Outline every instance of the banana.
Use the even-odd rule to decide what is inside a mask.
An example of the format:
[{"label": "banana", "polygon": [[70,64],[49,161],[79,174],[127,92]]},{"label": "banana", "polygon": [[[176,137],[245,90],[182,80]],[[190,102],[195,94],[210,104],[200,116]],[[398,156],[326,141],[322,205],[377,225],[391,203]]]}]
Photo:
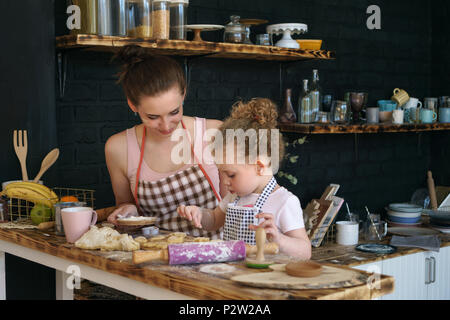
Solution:
[{"label": "banana", "polygon": [[58,201],[58,196],[49,188],[45,186],[41,185],[37,183],[27,182],[15,182],[7,185],[2,193],[7,196],[11,198],[16,198],[21,199],[35,203],[43,204],[50,208]]}]

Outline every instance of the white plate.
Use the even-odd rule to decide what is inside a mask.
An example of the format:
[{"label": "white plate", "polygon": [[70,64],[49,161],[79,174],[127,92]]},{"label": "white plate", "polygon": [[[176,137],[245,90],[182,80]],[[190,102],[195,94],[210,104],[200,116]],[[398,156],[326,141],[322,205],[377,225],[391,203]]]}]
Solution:
[{"label": "white plate", "polygon": [[223,25],[217,25],[199,24],[194,24],[192,25],[185,25],[186,29],[193,30],[199,29],[202,30],[206,31],[211,30],[217,30],[225,28]]},{"label": "white plate", "polygon": [[394,217],[403,218],[416,218],[421,216],[421,212],[413,213],[401,212],[389,210],[387,213],[389,215]]}]

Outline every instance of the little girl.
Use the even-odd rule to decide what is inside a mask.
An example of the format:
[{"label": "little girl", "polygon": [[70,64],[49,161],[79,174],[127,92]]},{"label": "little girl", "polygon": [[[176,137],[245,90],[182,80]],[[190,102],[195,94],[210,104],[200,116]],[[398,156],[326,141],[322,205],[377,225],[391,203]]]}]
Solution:
[{"label": "little girl", "polygon": [[[230,117],[226,119],[220,128],[221,139],[216,136],[215,143],[215,161],[229,193],[223,199],[215,209],[207,209],[194,206],[181,206],[177,208],[178,214],[192,222],[195,227],[202,228],[207,231],[215,231],[224,227],[224,240],[242,240],[250,244],[255,244],[255,229],[262,226],[266,230],[267,239],[278,244],[281,252],[304,259],[311,259],[311,245],[305,230],[302,211],[299,199],[285,188],[278,185],[274,177],[273,168],[278,165],[284,153],[284,145],[281,135],[277,132],[272,139],[272,135],[277,126],[278,115],[276,106],[270,99],[256,98],[247,103],[237,102],[234,106]],[[236,132],[254,132],[253,139],[250,134],[245,137],[245,144],[239,143],[239,138],[225,139],[230,132]],[[223,150],[222,157],[218,155],[217,148]],[[245,155],[244,161],[238,160],[241,155]],[[230,157],[226,158],[226,153],[233,153]],[[273,144],[274,138],[276,143],[275,148]],[[260,154],[255,153],[259,148]],[[217,145],[223,142],[223,146]],[[262,155],[261,149],[265,151]]]}]

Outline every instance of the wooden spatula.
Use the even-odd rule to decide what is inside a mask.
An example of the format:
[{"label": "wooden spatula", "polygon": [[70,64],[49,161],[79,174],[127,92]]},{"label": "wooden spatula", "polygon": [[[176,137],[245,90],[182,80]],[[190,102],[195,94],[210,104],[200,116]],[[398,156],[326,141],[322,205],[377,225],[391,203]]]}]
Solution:
[{"label": "wooden spatula", "polygon": [[23,130],[14,130],[13,135],[13,141],[14,149],[19,160],[21,165],[22,175],[23,182],[24,181],[28,181],[28,176],[26,166],[26,160],[28,144],[27,141],[27,130],[21,131]]},{"label": "wooden spatula", "polygon": [[37,183],[44,173],[55,163],[59,156],[59,149],[57,148],[55,148],[47,154],[47,155],[43,160],[41,164],[41,168],[39,172],[35,178],[34,178],[33,182]]}]

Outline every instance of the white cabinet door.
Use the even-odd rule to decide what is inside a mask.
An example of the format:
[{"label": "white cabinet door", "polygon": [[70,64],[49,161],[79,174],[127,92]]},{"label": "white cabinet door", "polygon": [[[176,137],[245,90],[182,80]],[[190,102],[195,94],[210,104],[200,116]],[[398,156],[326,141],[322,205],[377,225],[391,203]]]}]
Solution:
[{"label": "white cabinet door", "polygon": [[429,254],[431,265],[431,280],[433,282],[428,285],[428,299],[433,300],[450,300],[450,247],[444,247],[440,249],[439,253],[434,252]]},{"label": "white cabinet door", "polygon": [[424,252],[403,256],[391,259],[382,260],[382,274],[392,276],[395,278],[394,293],[383,296],[383,300],[399,300],[403,299],[414,300],[423,300],[427,299],[427,285],[425,284],[426,276],[426,261]]}]

